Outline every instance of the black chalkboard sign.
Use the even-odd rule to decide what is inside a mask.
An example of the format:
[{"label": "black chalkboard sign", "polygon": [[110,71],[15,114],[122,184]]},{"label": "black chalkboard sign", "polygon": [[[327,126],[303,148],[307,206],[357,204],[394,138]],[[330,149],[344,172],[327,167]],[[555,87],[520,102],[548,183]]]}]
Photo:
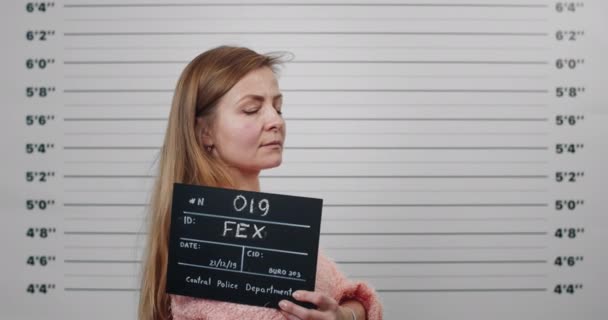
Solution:
[{"label": "black chalkboard sign", "polygon": [[273,308],[277,308],[280,300],[286,299],[313,309],[313,304],[298,302],[292,298],[293,292],[300,289],[314,291],[315,283],[322,205],[321,199],[175,183],[173,193],[166,292],[176,294]]}]

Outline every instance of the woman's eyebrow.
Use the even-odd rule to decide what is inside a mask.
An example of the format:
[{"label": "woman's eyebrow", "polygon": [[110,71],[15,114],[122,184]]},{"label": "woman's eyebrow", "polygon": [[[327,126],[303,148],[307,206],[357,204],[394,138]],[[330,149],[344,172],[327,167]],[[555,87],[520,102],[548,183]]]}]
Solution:
[{"label": "woman's eyebrow", "polygon": [[[241,98],[237,103],[249,98],[253,99],[257,101],[264,101],[264,96],[252,94],[250,94]],[[275,100],[279,98],[282,98],[282,94],[278,94],[273,97],[273,100]]]}]

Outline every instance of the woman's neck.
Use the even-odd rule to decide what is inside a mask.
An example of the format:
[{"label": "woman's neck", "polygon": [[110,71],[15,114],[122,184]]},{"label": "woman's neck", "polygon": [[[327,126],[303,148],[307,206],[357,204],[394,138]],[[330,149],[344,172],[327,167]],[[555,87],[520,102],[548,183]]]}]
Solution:
[{"label": "woman's neck", "polygon": [[236,188],[242,190],[260,192],[259,171],[245,171],[239,170],[235,168],[232,168],[232,175],[236,184]]}]

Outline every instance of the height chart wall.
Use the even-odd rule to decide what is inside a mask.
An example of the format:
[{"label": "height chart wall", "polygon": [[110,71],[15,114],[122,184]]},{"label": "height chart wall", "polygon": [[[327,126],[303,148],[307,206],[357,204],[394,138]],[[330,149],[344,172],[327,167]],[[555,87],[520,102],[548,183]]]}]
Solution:
[{"label": "height chart wall", "polygon": [[282,166],[261,173],[262,191],[324,198],[321,245],[350,278],[368,281],[381,295],[387,319],[601,319],[606,317],[607,223],[606,181],[607,65],[608,2],[598,1],[493,0],[489,1],[240,1],[236,2],[132,0],[126,1],[15,1],[0,1],[2,19],[2,163],[0,317],[4,319],[134,319],[136,312],[146,207],[177,77],[188,61],[205,50],[224,44],[247,46],[259,52],[290,50],[294,55],[281,72],[279,83],[284,96],[287,136]]}]

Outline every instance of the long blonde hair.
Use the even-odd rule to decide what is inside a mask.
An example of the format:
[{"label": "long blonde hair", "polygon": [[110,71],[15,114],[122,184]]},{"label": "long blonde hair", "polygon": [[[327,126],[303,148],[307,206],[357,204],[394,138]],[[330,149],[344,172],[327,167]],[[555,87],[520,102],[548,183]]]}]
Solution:
[{"label": "long blonde hair", "polygon": [[272,53],[260,54],[248,48],[231,46],[220,46],[201,53],[189,62],[179,77],[174,94],[164,140],[159,157],[158,172],[150,199],[147,241],[143,257],[138,316],[139,320],[160,320],[171,319],[169,295],[165,293],[169,237],[173,183],[185,183],[230,188],[237,188],[225,165],[203,149],[197,117],[203,117],[203,126],[212,126],[219,99],[250,71],[263,67],[270,67],[276,75],[278,68],[284,61],[281,56]]}]

